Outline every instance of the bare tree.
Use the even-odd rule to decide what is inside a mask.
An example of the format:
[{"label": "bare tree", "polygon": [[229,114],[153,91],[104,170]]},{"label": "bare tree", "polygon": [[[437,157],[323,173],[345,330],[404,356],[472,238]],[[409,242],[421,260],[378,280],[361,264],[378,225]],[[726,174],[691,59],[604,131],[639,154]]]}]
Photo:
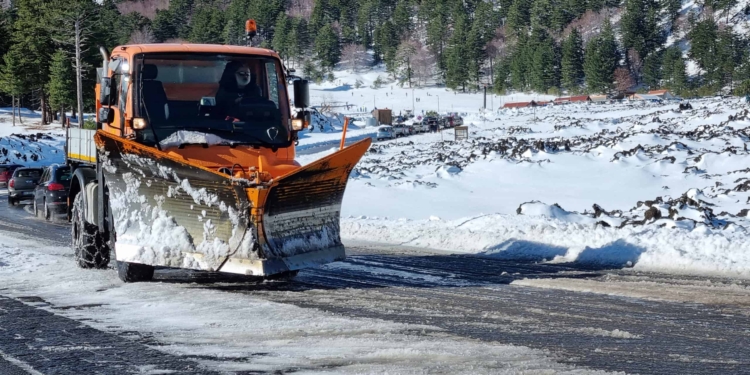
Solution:
[{"label": "bare tree", "polygon": [[368,58],[367,52],[363,46],[356,44],[348,44],[343,47],[341,57],[342,62],[345,67],[355,72],[359,71],[366,66]]},{"label": "bare tree", "polygon": [[501,26],[495,30],[495,35],[486,47],[486,51],[489,63],[489,72],[487,72],[490,80],[490,85],[494,85],[494,65],[497,60],[505,57],[509,52],[509,46],[506,39],[506,35],[505,26]]},{"label": "bare tree", "polygon": [[619,67],[615,69],[614,76],[616,84],[616,90],[620,93],[624,93],[628,91],[632,87],[636,84],[630,72],[627,68],[623,67]]},{"label": "bare tree", "polygon": [[289,7],[287,12],[289,16],[298,17],[304,18],[305,20],[309,20],[311,16],[315,0],[291,0]]},{"label": "bare tree", "polygon": [[417,46],[416,52],[411,60],[411,63],[414,75],[417,81],[417,85],[425,84],[433,75],[435,66],[435,57],[428,49],[423,46],[420,42],[416,41]]},{"label": "bare tree", "polygon": [[153,43],[155,40],[152,32],[150,27],[147,26],[140,29],[134,31],[130,37],[130,43],[135,44],[142,44]]},{"label": "bare tree", "polygon": [[154,19],[157,10],[161,10],[168,9],[170,0],[143,0],[139,1],[123,1],[117,3],[117,7],[120,13],[124,15],[131,13],[136,12],[150,19]]},{"label": "bare tree", "polygon": [[86,71],[89,67],[83,59],[83,50],[87,47],[88,41],[93,33],[93,26],[96,21],[96,12],[91,2],[80,0],[69,1],[59,0],[64,5],[52,3],[51,8],[55,22],[50,23],[51,32],[54,41],[73,50],[68,52],[74,56],[73,63],[76,75],[77,103],[77,113],[79,125],[83,126],[83,88],[82,84],[84,71]]},{"label": "bare tree", "polygon": [[643,61],[641,58],[639,53],[635,50],[631,48],[627,52],[628,62],[631,75],[635,79],[636,83],[640,82],[642,73],[643,65]]},{"label": "bare tree", "polygon": [[403,74],[407,77],[409,87],[412,87],[412,77],[413,75],[412,60],[416,52],[418,47],[420,47],[417,41],[408,38],[403,40],[398,47],[396,57],[399,63],[403,70]]},{"label": "bare tree", "polygon": [[616,10],[608,9],[603,9],[597,12],[590,10],[568,24],[560,35],[558,41],[567,37],[573,29],[578,29],[581,34],[584,45],[590,39],[600,33],[605,21],[611,17]]}]

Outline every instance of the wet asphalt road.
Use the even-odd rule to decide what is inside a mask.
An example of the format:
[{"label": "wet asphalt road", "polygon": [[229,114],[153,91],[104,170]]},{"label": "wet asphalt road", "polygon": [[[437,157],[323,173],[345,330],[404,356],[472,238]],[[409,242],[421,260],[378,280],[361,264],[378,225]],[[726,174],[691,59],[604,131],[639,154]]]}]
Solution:
[{"label": "wet asphalt road", "polygon": [[[750,312],[747,305],[729,301],[712,304],[655,301],[610,295],[518,286],[510,283],[518,279],[583,280],[604,283],[620,280],[657,284],[666,296],[676,284],[702,283],[705,279],[651,274],[622,270],[583,269],[572,265],[506,261],[466,255],[454,255],[362,244],[349,247],[349,260],[321,269],[303,271],[293,282],[260,284],[235,277],[189,272],[157,271],[157,280],[191,283],[192,287],[210,289],[226,293],[248,293],[268,300],[327,311],[346,316],[372,318],[398,322],[437,326],[454,336],[548,350],[560,361],[587,368],[645,374],[750,374]],[[195,358],[170,355],[149,348],[156,344],[153,339],[132,332],[115,334],[98,331],[74,320],[40,309],[43,305],[52,311],[59,309],[34,296],[14,299],[3,297],[0,286],[0,374],[27,373],[12,362],[17,359],[43,374],[78,374],[83,369],[96,369],[87,373],[119,374],[155,368],[184,373],[212,373],[196,366]],[[49,224],[34,218],[26,210],[6,207],[4,203],[0,205],[0,230],[39,237],[59,245],[68,244],[68,226],[64,223]],[[712,279],[714,285],[731,284],[745,288],[749,282],[740,280]],[[67,348],[44,351],[44,347]]]}]

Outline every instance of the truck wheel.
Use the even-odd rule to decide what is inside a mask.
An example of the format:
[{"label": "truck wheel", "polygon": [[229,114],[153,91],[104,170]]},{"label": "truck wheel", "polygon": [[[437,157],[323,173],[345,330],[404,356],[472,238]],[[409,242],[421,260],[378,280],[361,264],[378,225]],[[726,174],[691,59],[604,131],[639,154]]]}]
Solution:
[{"label": "truck wheel", "polygon": [[118,276],[122,282],[136,282],[149,281],[153,279],[154,271],[154,266],[135,263],[124,262],[116,260],[116,233],[113,216],[111,210],[109,210],[108,223],[108,232],[109,232],[107,245],[109,249],[111,249],[112,258],[115,262]]},{"label": "truck wheel", "polygon": [[116,263],[117,267],[118,277],[124,282],[138,282],[149,281],[153,279],[154,271],[154,266],[118,261]]},{"label": "truck wheel", "polygon": [[72,219],[71,232],[76,261],[79,267],[84,268],[106,268],[109,262],[109,249],[102,243],[99,235],[97,226],[89,223],[85,222],[83,208],[83,193],[80,193],[75,196],[72,212]]}]

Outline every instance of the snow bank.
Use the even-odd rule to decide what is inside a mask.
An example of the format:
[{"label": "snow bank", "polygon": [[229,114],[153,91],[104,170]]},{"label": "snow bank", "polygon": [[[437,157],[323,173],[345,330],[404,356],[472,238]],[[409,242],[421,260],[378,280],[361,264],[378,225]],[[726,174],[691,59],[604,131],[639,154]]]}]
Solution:
[{"label": "snow bank", "polygon": [[527,208],[526,212],[559,217],[495,214],[450,221],[414,220],[393,220],[363,217],[342,219],[342,237],[346,240],[372,241],[484,255],[505,259],[547,262],[571,262],[588,265],[612,267],[633,267],[641,270],[682,273],[719,274],[750,278],[750,238],[745,230],[731,231],[712,229],[704,225],[698,225],[692,230],[655,226],[615,228],[591,225],[571,216],[576,216],[561,209],[535,205]]}]

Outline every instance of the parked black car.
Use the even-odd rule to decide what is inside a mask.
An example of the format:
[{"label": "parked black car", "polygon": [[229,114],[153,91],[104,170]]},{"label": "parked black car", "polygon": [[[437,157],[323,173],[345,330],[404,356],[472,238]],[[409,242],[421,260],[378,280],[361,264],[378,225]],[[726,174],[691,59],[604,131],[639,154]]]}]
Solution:
[{"label": "parked black car", "polygon": [[39,217],[43,217],[47,220],[52,220],[54,216],[67,213],[67,201],[72,175],[70,166],[54,164],[45,169],[34,192],[33,208],[35,216]]},{"label": "parked black car", "polygon": [[8,184],[8,204],[12,206],[26,200],[31,200],[34,196],[34,190],[36,187],[42,174],[43,170],[42,168],[16,168]]},{"label": "parked black car", "polygon": [[0,165],[0,187],[7,187],[7,185],[12,176],[15,169],[23,167],[22,165],[12,164],[7,164],[3,165]]}]

